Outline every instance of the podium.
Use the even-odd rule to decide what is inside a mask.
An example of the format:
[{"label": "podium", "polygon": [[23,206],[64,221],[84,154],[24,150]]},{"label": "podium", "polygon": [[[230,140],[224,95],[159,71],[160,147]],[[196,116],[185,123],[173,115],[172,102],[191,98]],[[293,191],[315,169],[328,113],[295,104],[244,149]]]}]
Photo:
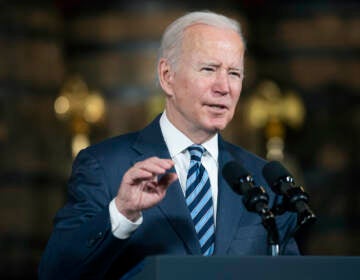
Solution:
[{"label": "podium", "polygon": [[360,279],[360,257],[318,256],[279,256],[275,257],[267,256],[222,257],[180,256],[155,256],[144,259],[143,268],[136,274],[130,279],[139,280],[200,280],[204,279],[211,280],[225,280],[240,279],[244,280],[248,279],[253,280],[261,279],[272,280],[286,279],[291,280],[310,280],[314,279],[329,280],[356,280]]}]

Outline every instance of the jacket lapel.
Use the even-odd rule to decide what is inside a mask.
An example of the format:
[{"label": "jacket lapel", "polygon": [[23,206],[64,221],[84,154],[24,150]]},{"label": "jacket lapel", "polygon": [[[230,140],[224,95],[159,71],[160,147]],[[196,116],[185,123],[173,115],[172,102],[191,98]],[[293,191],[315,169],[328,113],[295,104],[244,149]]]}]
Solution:
[{"label": "jacket lapel", "polygon": [[[179,237],[182,239],[190,254],[200,254],[201,252],[200,246],[196,234],[184,197],[179,181],[177,180],[168,188],[166,196],[157,206]],[[162,158],[170,158],[170,155],[162,135],[159,123],[159,115],[151,124],[141,131],[137,140],[132,147],[140,154],[138,158],[134,159],[134,163],[145,159],[154,156]],[[169,172],[175,172],[174,168]]]},{"label": "jacket lapel", "polygon": [[230,153],[224,146],[224,142],[220,136],[219,139],[219,161],[218,184],[218,192],[217,221],[215,237],[215,255],[225,255],[228,248],[235,235],[240,223],[242,217],[246,210],[243,205],[241,196],[237,195],[226,182],[222,175],[222,170],[225,164],[230,161],[234,160],[233,156]]}]

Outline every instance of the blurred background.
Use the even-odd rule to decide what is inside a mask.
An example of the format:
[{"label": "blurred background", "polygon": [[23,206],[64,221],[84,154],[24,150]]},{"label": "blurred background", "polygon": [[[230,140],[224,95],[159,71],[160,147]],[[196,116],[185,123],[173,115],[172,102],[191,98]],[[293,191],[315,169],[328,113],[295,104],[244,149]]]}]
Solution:
[{"label": "blurred background", "polygon": [[355,176],[359,172],[360,106],[360,5],[358,1],[309,1],[223,0],[219,1],[113,0],[24,0],[0,1],[0,278],[5,279],[36,279],[37,265],[52,228],[52,218],[65,199],[67,182],[73,158],[80,149],[109,137],[141,128],[162,110],[163,100],[161,90],[156,86],[155,65],[160,37],[166,25],[185,12],[206,8],[240,20],[247,42],[247,48],[244,87],[235,119],[223,134],[225,138],[263,157],[282,161],[309,193],[312,207],[318,216],[318,222],[296,235],[301,251],[308,255],[360,255],[360,189]]}]

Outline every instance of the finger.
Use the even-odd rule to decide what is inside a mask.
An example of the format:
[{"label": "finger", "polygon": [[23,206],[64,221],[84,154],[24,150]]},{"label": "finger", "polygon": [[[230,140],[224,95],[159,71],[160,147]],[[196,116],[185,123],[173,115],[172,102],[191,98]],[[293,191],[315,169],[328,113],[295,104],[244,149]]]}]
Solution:
[{"label": "finger", "polygon": [[126,178],[126,177],[128,178],[130,182],[137,183],[138,183],[145,180],[153,180],[154,176],[155,175],[151,172],[138,168],[132,168],[127,172],[127,176],[123,176]]},{"label": "finger", "polygon": [[173,167],[173,162],[170,160],[166,159],[150,158],[150,159],[140,162],[134,165],[135,168],[139,168],[145,171],[147,171],[157,175],[163,174],[169,169]]},{"label": "finger", "polygon": [[143,190],[149,193],[158,193],[159,191],[156,183],[151,182],[147,182],[145,185],[144,183]]},{"label": "finger", "polygon": [[158,183],[158,186],[164,189],[166,189],[174,182],[178,179],[178,177],[176,173],[166,173],[165,175],[161,177]]},{"label": "finger", "polygon": [[154,157],[153,157],[146,160],[139,162],[134,165],[134,167],[142,168],[147,170],[147,168],[159,168],[159,171],[157,172],[161,172],[160,169],[162,170],[166,170],[172,168],[174,165],[173,161],[169,159],[162,159]]},{"label": "finger", "polygon": [[159,183],[147,182],[145,183],[142,190],[150,194],[156,194],[161,198],[160,200],[165,196],[167,188],[171,185],[171,183],[175,181],[178,177],[177,177],[176,173],[167,173],[160,179]]},{"label": "finger", "polygon": [[157,164],[162,167],[166,169],[169,169],[173,167],[174,165],[174,164],[173,160],[169,159],[165,159],[155,158],[154,161],[155,164]]}]

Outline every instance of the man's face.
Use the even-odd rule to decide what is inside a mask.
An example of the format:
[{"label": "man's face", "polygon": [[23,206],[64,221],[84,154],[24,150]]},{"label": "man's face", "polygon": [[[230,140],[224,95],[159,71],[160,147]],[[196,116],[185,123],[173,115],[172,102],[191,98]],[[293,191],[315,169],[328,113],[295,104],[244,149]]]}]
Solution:
[{"label": "man's face", "polygon": [[244,45],[241,38],[236,32],[229,29],[223,29],[201,24],[197,24],[192,26],[185,30],[180,57],[178,59],[176,66],[168,71],[167,76],[168,80],[166,108],[167,115],[170,121],[180,130],[192,140],[201,142],[207,140],[219,130],[224,129],[233,117],[242,87],[243,71]]}]

